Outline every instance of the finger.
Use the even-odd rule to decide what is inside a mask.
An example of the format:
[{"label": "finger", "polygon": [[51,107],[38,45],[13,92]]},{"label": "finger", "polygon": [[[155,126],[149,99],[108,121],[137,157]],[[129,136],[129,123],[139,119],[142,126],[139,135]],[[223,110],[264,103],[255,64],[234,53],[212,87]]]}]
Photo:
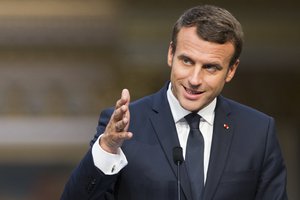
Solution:
[{"label": "finger", "polygon": [[121,94],[121,98],[125,104],[129,104],[130,100],[130,94],[128,89],[123,89]]},{"label": "finger", "polygon": [[128,112],[128,106],[126,105],[124,105],[114,111],[113,118],[115,122],[122,120],[126,115],[127,110]]},{"label": "finger", "polygon": [[132,138],[133,134],[130,132],[121,132],[116,136],[118,137],[117,140],[121,140],[122,141]]},{"label": "finger", "polygon": [[126,101],[124,99],[120,99],[116,102],[115,109],[117,109],[126,104]]},{"label": "finger", "polygon": [[123,132],[126,127],[127,127],[128,123],[128,118],[124,117],[123,119],[115,123],[115,131],[118,132]]},{"label": "finger", "polygon": [[129,108],[130,98],[130,94],[128,89],[123,89],[122,92],[122,98],[126,99],[126,104],[127,108],[126,106],[126,111],[124,111],[124,115],[123,118],[124,118],[126,117],[129,122],[130,120],[130,115]]},{"label": "finger", "polygon": [[128,104],[129,104],[130,100],[130,95],[128,89],[123,89],[121,93],[121,98],[116,102],[116,106],[114,107],[119,108],[123,105]]}]

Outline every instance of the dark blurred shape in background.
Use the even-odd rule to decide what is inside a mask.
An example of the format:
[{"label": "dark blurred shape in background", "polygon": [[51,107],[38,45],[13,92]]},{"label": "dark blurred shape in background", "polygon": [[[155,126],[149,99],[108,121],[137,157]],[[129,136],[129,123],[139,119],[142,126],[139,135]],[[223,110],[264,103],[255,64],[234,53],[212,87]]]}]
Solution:
[{"label": "dark blurred shape in background", "polygon": [[72,170],[86,151],[90,140],[95,132],[99,113],[104,107],[112,106],[124,87],[130,89],[133,100],[157,90],[168,78],[168,68],[166,64],[167,51],[172,27],[178,16],[186,9],[199,3],[215,4],[230,10],[240,21],[244,29],[246,42],[238,73],[233,82],[228,85],[223,94],[274,116],[277,122],[278,133],[288,170],[288,191],[290,199],[300,199],[299,185],[300,119],[300,62],[299,56],[300,48],[299,1],[294,0],[280,1],[253,1],[245,2],[230,0],[201,1],[171,1],[119,0],[115,1],[103,0],[74,0],[70,1],[48,0],[41,1],[35,0],[0,0],[0,200],[48,200],[58,199],[66,181]]}]

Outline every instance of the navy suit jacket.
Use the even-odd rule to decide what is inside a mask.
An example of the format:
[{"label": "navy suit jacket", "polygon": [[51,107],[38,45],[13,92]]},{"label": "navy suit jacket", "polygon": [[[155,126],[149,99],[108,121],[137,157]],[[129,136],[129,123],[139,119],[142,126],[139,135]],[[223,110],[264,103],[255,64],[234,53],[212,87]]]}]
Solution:
[{"label": "navy suit jacket", "polygon": [[[128,165],[121,170],[117,175],[105,175],[98,169],[94,165],[90,149],[74,171],[66,185],[61,200],[83,200],[87,199],[108,200],[177,200],[177,185],[176,176],[177,168],[173,161],[172,150],[174,146],[180,146],[174,122],[166,96],[167,84],[160,91],[155,94],[143,98],[130,104],[130,111],[131,119],[129,129],[133,134],[133,138],[123,144],[122,149],[128,160]],[[204,194],[204,200],[286,200],[286,171],[278,142],[276,137],[274,121],[271,117],[248,107],[220,96],[217,99],[211,152]],[[181,194],[182,200],[191,200],[191,187],[185,163],[180,166],[181,174]],[[92,145],[103,131],[114,109],[108,109],[101,113],[97,129],[97,133],[91,143]],[[229,128],[224,127],[225,123]]]}]

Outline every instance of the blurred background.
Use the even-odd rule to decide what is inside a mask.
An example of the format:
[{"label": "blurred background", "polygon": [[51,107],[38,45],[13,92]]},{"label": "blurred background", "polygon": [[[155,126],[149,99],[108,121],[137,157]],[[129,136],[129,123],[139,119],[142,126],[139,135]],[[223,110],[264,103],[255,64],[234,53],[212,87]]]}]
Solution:
[{"label": "blurred background", "polygon": [[200,1],[141,0],[0,0],[0,200],[51,200],[58,199],[71,172],[87,150],[89,142],[95,132],[99,113],[104,107],[113,106],[123,87],[129,88],[133,100],[156,91],[168,80],[169,72],[166,62],[167,51],[173,24],[186,8],[200,4],[216,4],[229,10],[239,19],[244,29],[246,42],[237,75],[225,89],[223,95],[260,110],[275,117],[277,124],[279,137],[288,170],[288,191],[290,199],[295,200],[300,199],[299,186],[299,160],[300,106],[300,63],[299,58],[300,46],[299,1],[294,0],[278,1],[264,0],[243,1],[231,0]]}]

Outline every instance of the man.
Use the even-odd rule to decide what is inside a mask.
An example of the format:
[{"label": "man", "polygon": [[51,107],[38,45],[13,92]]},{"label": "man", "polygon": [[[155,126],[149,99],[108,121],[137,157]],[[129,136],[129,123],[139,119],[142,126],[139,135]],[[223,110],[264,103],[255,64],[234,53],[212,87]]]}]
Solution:
[{"label": "man", "polygon": [[255,200],[261,199],[268,200],[286,200],[286,171],[278,142],[275,133],[275,127],[273,118],[246,106],[220,96],[223,86],[233,78],[237,69],[243,42],[243,34],[241,26],[237,20],[226,10],[218,7],[205,5],[192,8],[188,10],[179,18],[174,27],[172,39],[169,48],[167,61],[171,71],[170,81],[158,92],[131,103],[129,91],[124,89],[114,109],[109,109],[102,112],[100,116],[97,133],[91,143],[91,148],[71,176],[60,199],[67,200],[85,199],[152,200],[173,200],[177,198],[177,181],[176,166],[173,161],[173,147],[182,146],[185,160],[180,167],[181,177],[181,199],[188,200]]}]

